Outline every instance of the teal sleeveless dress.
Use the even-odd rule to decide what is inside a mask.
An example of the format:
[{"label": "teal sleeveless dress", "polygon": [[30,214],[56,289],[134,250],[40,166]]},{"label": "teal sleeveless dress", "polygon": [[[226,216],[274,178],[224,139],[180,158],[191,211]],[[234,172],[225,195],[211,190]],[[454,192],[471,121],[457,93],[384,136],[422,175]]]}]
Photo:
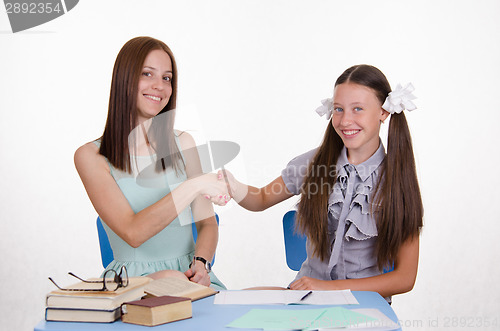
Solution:
[{"label": "teal sleeveless dress", "polygon": [[[103,222],[104,228],[108,236],[113,253],[114,259],[105,269],[113,269],[118,272],[122,266],[126,266],[129,277],[140,276],[146,276],[152,273],[163,270],[177,270],[183,272],[189,269],[195,250],[195,245],[192,233],[192,225],[191,208],[188,206],[164,229],[135,249],[124,241]],[[107,159],[111,174],[135,213],[155,203],[165,196],[187,179],[184,172],[177,175],[174,169],[170,167],[165,171],[157,175],[155,182],[162,185],[145,185],[137,180],[135,175],[124,172],[113,167]],[[151,164],[152,156],[133,156],[130,161],[139,169]],[[227,289],[214,274],[210,271],[211,287],[217,290]],[[100,147],[100,140],[96,140],[95,144]],[[180,150],[178,139],[176,135],[176,142]]]}]

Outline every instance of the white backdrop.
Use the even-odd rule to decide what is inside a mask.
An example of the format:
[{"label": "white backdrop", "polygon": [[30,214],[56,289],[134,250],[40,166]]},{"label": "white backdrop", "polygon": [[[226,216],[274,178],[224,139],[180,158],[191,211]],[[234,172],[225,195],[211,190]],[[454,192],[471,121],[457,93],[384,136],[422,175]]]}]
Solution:
[{"label": "white backdrop", "polygon": [[[89,277],[98,275],[102,271],[93,210],[73,164],[73,152],[81,145],[100,136],[105,122],[112,67],[119,48],[130,38],[144,34],[166,41],[177,57],[179,72],[179,128],[194,130],[207,139],[231,140],[241,144],[241,155],[227,167],[253,185],[264,185],[274,178],[292,157],[318,145],[327,122],[313,112],[323,98],[331,96],[334,81],[342,71],[353,64],[368,63],[380,67],[393,85],[413,81],[419,109],[407,115],[412,132],[425,210],[425,227],[422,234],[419,272],[415,288],[410,293],[394,297],[393,306],[406,329],[499,329],[484,325],[500,318],[500,271],[498,167],[500,160],[498,144],[500,73],[500,1],[398,1],[110,1],[84,0],[63,17],[27,31],[12,35],[5,11],[0,12],[0,174],[0,250],[2,257],[0,271],[0,329],[5,330],[29,330],[44,317],[44,295],[53,288],[47,279],[48,275],[67,283],[67,270]],[[259,285],[285,285],[295,276],[285,265],[280,217],[295,203],[287,201],[262,213],[250,213],[234,205],[218,210],[221,217],[220,238],[214,270],[228,288],[235,289]]]}]

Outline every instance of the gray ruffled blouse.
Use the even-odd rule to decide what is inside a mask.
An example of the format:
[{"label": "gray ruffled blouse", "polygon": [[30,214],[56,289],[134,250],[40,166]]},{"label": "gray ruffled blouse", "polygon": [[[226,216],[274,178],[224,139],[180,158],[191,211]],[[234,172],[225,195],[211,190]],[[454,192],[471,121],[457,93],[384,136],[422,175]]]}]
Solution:
[{"label": "gray ruffled blouse", "polygon": [[[348,162],[345,146],[342,151],[336,164],[337,174],[337,180],[329,197],[328,210],[328,226],[331,251],[328,260],[322,261],[318,258],[314,257],[308,239],[307,246],[307,257],[296,277],[295,280],[305,276],[323,280],[352,279],[371,277],[381,274],[377,266],[375,251],[377,232],[376,222],[371,212],[370,208],[373,201],[373,194],[378,178],[381,164],[385,156],[384,145],[380,142],[379,148],[369,159],[358,165],[353,165]],[[307,168],[318,149],[314,149],[291,160],[287,166],[282,172],[282,177],[287,188],[296,195],[300,194],[304,178],[307,172]]]}]

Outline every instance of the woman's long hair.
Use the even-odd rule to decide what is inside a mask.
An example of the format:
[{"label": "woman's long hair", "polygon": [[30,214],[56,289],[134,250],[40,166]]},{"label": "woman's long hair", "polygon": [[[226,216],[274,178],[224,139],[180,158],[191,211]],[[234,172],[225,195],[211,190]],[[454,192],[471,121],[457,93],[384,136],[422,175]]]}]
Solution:
[{"label": "woman's long hair", "polygon": [[115,168],[129,173],[132,171],[130,157],[129,135],[137,124],[137,103],[138,85],[145,59],[152,50],[164,50],[171,58],[173,75],[171,81],[172,91],[169,101],[159,114],[169,111],[173,114],[162,118],[169,118],[165,121],[159,121],[161,125],[153,121],[148,133],[153,148],[160,157],[169,156],[163,161],[163,165],[172,166],[179,171],[179,162],[183,162],[174,138],[174,124],[177,88],[177,68],[174,56],[169,47],[161,41],[150,37],[137,37],[128,41],[121,49],[115,61],[112,77],[107,119],[104,132],[101,138],[100,154],[106,157]]},{"label": "woman's long hair", "polygon": [[[375,197],[371,211],[376,218],[378,235],[375,253],[380,270],[393,263],[403,242],[410,238],[417,236],[423,224],[423,207],[417,177],[412,145],[409,129],[403,111],[399,114],[393,114],[390,119],[387,146],[387,154],[382,163],[378,183],[371,195]],[[327,260],[330,254],[330,239],[328,235],[328,201],[337,177],[336,164],[341,151],[344,145],[340,137],[329,123],[321,145],[309,166],[302,189],[302,193],[298,208],[297,224],[299,231],[306,234],[312,246],[314,255],[323,261]],[[371,88],[375,93],[381,105],[391,91],[390,85],[382,72],[373,66],[365,65],[357,65],[348,69],[337,79],[335,86],[348,82],[357,84]],[[324,168],[324,172],[318,171]]]}]

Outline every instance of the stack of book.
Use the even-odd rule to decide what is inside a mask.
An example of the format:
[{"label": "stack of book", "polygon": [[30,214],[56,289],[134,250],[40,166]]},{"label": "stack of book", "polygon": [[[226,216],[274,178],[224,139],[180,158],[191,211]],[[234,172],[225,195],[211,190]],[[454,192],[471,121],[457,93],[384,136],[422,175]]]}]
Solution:
[{"label": "stack of book", "polygon": [[[152,280],[146,277],[130,277],[128,287],[121,287],[114,291],[101,291],[97,292],[85,291],[73,291],[55,290],[46,295],[46,309],[45,320],[50,321],[92,322],[112,322],[120,318],[122,314],[121,309],[121,305],[125,302],[137,300],[141,299],[145,295],[144,286]],[[80,282],[67,287],[70,288],[85,289],[96,285]]]}]

